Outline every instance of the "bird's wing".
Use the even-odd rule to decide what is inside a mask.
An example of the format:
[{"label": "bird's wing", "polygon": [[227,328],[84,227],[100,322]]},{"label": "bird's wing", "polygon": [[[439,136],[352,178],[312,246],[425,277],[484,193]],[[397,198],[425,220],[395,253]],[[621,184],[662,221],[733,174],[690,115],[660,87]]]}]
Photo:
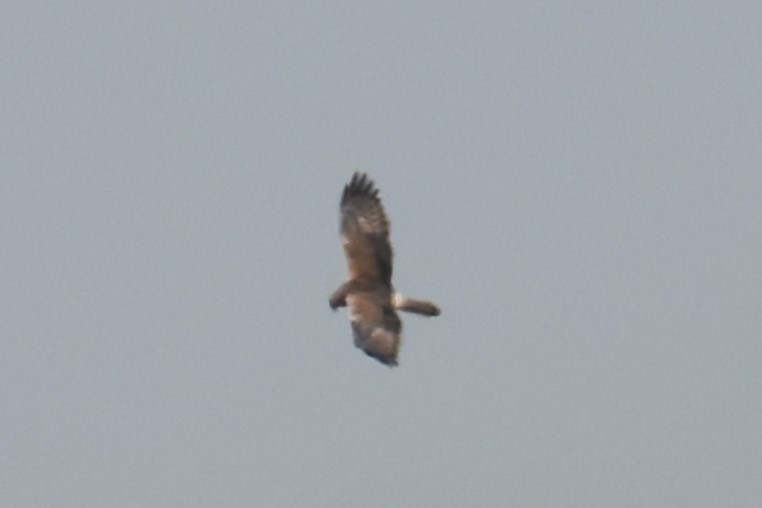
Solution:
[{"label": "bird's wing", "polygon": [[350,280],[376,281],[391,286],[392,266],[392,249],[389,237],[389,224],[376,188],[367,175],[355,173],[349,183],[345,186],[340,203],[340,228],[343,246],[347,257]]},{"label": "bird's wing", "polygon": [[347,300],[350,311],[351,326],[355,345],[368,355],[389,366],[397,366],[397,357],[401,342],[401,334],[402,324],[397,314],[389,303],[388,298],[374,293],[363,292],[348,295]]}]

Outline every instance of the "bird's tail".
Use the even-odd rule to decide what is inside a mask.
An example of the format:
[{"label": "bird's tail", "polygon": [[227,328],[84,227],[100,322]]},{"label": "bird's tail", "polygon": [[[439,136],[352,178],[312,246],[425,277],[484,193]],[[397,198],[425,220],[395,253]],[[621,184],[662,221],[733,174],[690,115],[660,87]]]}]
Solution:
[{"label": "bird's tail", "polygon": [[417,300],[405,297],[398,293],[394,293],[393,304],[396,310],[420,314],[426,316],[437,316],[441,313],[439,307],[432,303],[433,302]]}]

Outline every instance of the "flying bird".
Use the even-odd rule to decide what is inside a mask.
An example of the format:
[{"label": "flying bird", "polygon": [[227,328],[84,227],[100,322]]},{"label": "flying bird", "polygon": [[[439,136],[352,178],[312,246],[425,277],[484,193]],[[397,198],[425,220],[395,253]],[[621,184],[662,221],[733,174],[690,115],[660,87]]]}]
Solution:
[{"label": "flying bird", "polygon": [[390,227],[376,187],[366,174],[355,173],[345,186],[340,201],[340,234],[348,265],[348,280],[330,296],[329,303],[332,310],[348,306],[354,344],[369,356],[391,367],[396,366],[401,339],[402,323],[396,311],[400,310],[428,316],[438,316],[441,310],[433,303],[404,297],[395,291],[391,282],[393,254],[389,237]]}]

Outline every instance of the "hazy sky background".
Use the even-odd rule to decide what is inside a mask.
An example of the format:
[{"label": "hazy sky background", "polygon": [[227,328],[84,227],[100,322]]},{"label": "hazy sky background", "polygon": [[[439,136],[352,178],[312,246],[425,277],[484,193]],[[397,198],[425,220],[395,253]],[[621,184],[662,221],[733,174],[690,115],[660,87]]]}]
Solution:
[{"label": "hazy sky background", "polygon": [[[7,1],[0,9],[0,298],[0,505],[10,507],[422,507],[507,506],[528,507],[750,507],[762,500],[762,9],[758,2],[259,2],[163,2]],[[438,319],[405,316],[405,340],[398,369],[387,369],[353,347],[346,312],[331,313],[326,298],[346,277],[337,231],[339,193],[354,170],[367,171],[376,181],[392,221],[396,286],[407,295],[433,298],[444,310]]]}]

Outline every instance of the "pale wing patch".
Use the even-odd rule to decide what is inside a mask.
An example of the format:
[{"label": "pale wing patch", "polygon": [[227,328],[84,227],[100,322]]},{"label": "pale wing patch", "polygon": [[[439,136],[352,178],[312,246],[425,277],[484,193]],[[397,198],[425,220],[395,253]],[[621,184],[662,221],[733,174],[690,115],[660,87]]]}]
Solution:
[{"label": "pale wing patch", "polygon": [[[372,216],[370,217],[358,217],[357,222],[360,229],[363,233],[370,234],[386,234],[387,227],[382,216]],[[381,213],[380,210],[375,213]]]}]

